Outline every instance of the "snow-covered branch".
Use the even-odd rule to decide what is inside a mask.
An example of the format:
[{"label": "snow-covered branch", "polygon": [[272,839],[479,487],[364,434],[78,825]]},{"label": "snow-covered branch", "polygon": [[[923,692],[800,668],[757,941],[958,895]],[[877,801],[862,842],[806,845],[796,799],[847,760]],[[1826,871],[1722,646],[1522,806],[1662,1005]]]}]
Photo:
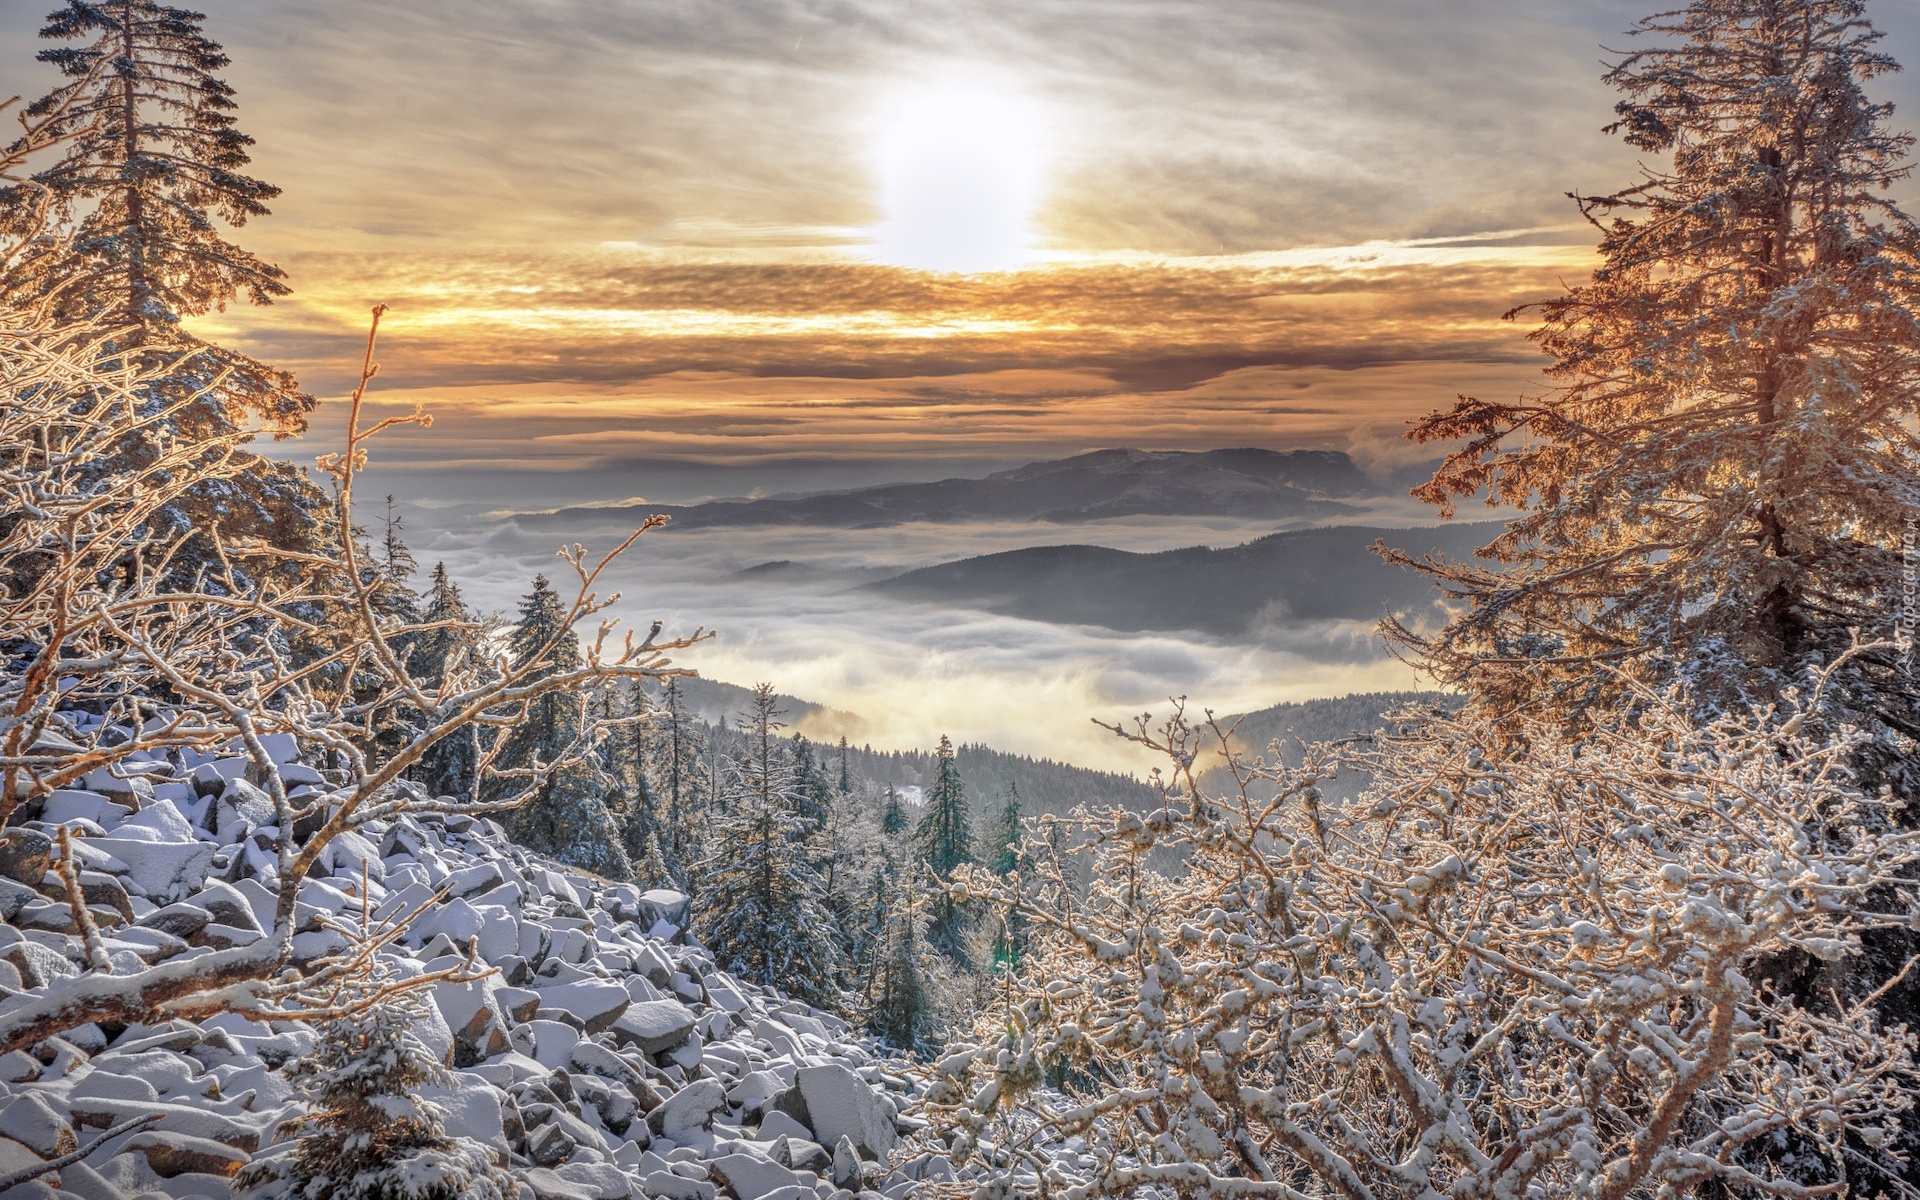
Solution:
[{"label": "snow-covered branch", "polygon": [[[1775,710],[1700,723],[1655,695],[1636,718],[1583,729],[1420,713],[1363,749],[1313,748],[1300,768],[1242,764],[1240,794],[1211,798],[1173,791],[1155,812],[1081,811],[1080,830],[1094,861],[1088,900],[1068,909],[1059,880],[961,873],[970,896],[1023,912],[1037,948],[971,1042],[938,1062],[933,1097],[941,1131],[957,1150],[1003,1165],[1000,1193],[1117,1197],[1153,1184],[1179,1195],[1620,1198],[1686,1192],[1714,1181],[1740,1195],[1827,1195],[1870,1161],[1889,1177],[1900,1117],[1915,1096],[1914,1039],[1841,982],[1875,938],[1912,927],[1920,835],[1897,825],[1889,802],[1852,785],[1849,737],[1815,739],[1822,679]],[[1181,715],[1148,738],[1180,764],[1191,760],[1194,730]],[[1342,763],[1371,772],[1364,795],[1337,803],[1320,789]],[[1091,1165],[1067,1169],[1045,1147],[1085,1137]],[[1154,849],[1181,856],[1177,878],[1147,868]]]},{"label": "snow-covered branch", "polygon": [[[35,987],[0,1004],[0,1053],[32,1045],[77,1025],[231,1011],[266,1019],[323,1006],[313,989],[361,967],[397,929],[367,930],[356,958],[305,960],[294,951],[301,885],[347,832],[414,812],[497,811],[587,751],[600,731],[589,722],[576,745],[478,800],[429,796],[406,776],[437,743],[476,723],[510,724],[541,698],[572,695],[614,679],[675,675],[669,656],[706,636],[609,642],[605,626],[585,663],[555,671],[539,655],[487,662],[481,655],[436,671],[431,686],[417,680],[401,640],[421,630],[375,605],[352,531],[352,487],[370,436],[394,422],[361,429],[358,404],[375,372],[372,337],[343,452],[323,464],[334,480],[335,559],[166,526],[166,513],[184,496],[234,478],[252,460],[236,453],[248,435],[237,429],[187,437],[171,431],[205,389],[178,396],[159,386],[167,364],[126,365],[100,328],[48,328],[20,316],[0,332],[0,743],[0,824],[31,824],[60,789],[83,786],[150,803],[149,774],[170,777],[185,763],[221,758],[257,801],[255,832],[266,857],[256,875],[275,890],[263,940],[124,971],[112,962],[81,893],[87,828],[61,824],[48,878],[23,880],[69,902],[82,940],[83,973]],[[600,613],[609,602],[592,591],[601,570],[573,552],[580,583],[567,614],[572,621]],[[411,730],[401,746],[376,749],[371,735],[377,715],[405,709]],[[444,973],[395,985],[413,988],[454,977]],[[303,755],[324,755],[324,774],[300,762]]]}]

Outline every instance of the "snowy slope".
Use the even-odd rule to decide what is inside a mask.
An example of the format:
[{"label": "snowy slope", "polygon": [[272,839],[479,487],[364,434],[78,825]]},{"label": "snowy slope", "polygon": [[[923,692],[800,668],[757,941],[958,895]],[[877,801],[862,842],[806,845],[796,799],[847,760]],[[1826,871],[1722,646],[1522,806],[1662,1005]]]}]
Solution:
[{"label": "snowy slope", "polygon": [[[326,871],[304,883],[297,956],[317,959],[345,943],[322,919],[360,920],[362,879],[376,919],[421,908],[442,890],[448,897],[410,925],[393,965],[411,976],[460,963],[469,940],[497,973],[477,983],[435,985],[429,1016],[414,1031],[455,1070],[456,1085],[442,1096],[450,1132],[481,1142],[523,1182],[523,1198],[804,1200],[872,1192],[902,1200],[930,1168],[907,1153],[909,1082],[841,1020],[727,976],[684,930],[686,898],[585,876],[509,844],[492,820],[406,817],[337,839]],[[0,834],[0,985],[0,1011],[79,969],[85,955],[48,855],[57,825],[73,832],[85,899],[125,968],[256,940],[271,920],[262,809],[240,758],[137,763],[138,779],[88,778],[94,789],[56,792],[31,819]],[[94,1025],[0,1059],[0,1178],[82,1147],[86,1159],[0,1194],[25,1197],[228,1197],[232,1174],[254,1157],[287,1152],[275,1129],[301,1110],[277,1068],[309,1051],[316,1034],[301,1023],[267,1028],[229,1016],[107,1030]],[[329,787],[324,774],[290,760],[283,773],[309,790]],[[126,1118],[157,1111],[158,1121],[107,1140],[100,1135]]]}]

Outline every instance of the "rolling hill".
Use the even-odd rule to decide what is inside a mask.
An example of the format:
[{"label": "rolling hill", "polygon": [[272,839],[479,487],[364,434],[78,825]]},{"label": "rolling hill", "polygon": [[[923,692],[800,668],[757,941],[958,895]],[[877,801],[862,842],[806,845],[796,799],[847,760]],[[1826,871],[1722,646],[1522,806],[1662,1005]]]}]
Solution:
[{"label": "rolling hill", "polygon": [[1478,523],[1411,529],[1338,526],[1283,532],[1230,548],[1191,547],[1155,553],[1138,553],[1090,545],[1040,546],[957,560],[863,585],[864,590],[902,600],[934,601],[1049,622],[1095,625],[1122,631],[1191,630],[1223,637],[1245,636],[1282,623],[1373,618],[1390,608],[1397,613],[1422,608],[1436,599],[1432,585],[1419,574],[1384,564],[1369,548],[1376,541],[1465,559],[1500,530],[1497,523]]}]

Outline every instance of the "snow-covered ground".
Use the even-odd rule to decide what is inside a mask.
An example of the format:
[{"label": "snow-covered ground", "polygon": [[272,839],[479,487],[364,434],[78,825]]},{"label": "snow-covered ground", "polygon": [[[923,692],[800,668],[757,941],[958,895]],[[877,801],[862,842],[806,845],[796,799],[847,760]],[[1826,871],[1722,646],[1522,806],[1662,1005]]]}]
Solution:
[{"label": "snow-covered ground", "polygon": [[[416,1034],[453,1069],[453,1085],[433,1097],[448,1111],[448,1132],[483,1143],[523,1183],[522,1200],[718,1200],[850,1200],[859,1193],[901,1200],[951,1169],[912,1146],[914,1084],[842,1020],[731,977],[686,933],[686,897],[585,876],[510,844],[492,820],[404,816],[335,838],[326,867],[302,885],[295,959],[314,960],[346,944],[325,918],[357,923],[368,902],[376,920],[430,905],[389,952],[397,972],[412,976],[462,963],[469,942],[496,972],[475,983],[437,983]],[[55,792],[34,819],[0,833],[0,1011],[81,970],[87,956],[49,857],[59,825],[72,832],[82,892],[121,971],[257,940],[272,923],[271,807],[246,778],[246,759],[186,757],[133,763],[127,780],[96,772],[86,788]],[[85,1157],[0,1195],[95,1199],[229,1197],[232,1176],[250,1160],[291,1150],[276,1129],[302,1109],[280,1068],[311,1050],[317,1033],[300,1022],[270,1027],[230,1015],[108,1030],[92,1024],[0,1060],[0,1178],[81,1149]],[[282,774],[304,794],[330,787],[323,772],[289,761]],[[160,1114],[138,1130],[101,1137],[128,1118]]]}]

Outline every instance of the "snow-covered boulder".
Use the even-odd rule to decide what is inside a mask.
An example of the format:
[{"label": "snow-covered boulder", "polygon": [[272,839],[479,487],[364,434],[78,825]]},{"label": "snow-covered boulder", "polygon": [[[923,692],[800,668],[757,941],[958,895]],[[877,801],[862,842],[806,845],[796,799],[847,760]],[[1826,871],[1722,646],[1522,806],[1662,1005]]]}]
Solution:
[{"label": "snow-covered boulder", "polygon": [[898,1141],[892,1107],[865,1082],[843,1065],[828,1064],[799,1068],[795,1085],[804,1106],[804,1120],[822,1144],[835,1144],[844,1136],[864,1158],[886,1158]]},{"label": "snow-covered boulder", "polygon": [[[838,1019],[727,975],[689,933],[686,895],[594,880],[513,846],[490,820],[396,818],[338,837],[298,890],[293,937],[295,961],[309,961],[347,946],[334,924],[414,918],[406,936],[384,952],[400,978],[464,966],[471,946],[483,979],[433,984],[414,1034],[455,1071],[453,1084],[422,1093],[444,1114],[449,1134],[480,1143],[538,1199],[831,1200],[832,1147],[842,1137],[871,1159],[894,1149],[892,1111],[864,1048]],[[278,897],[272,807],[248,758],[185,756],[187,762],[133,761],[115,785],[66,789],[0,837],[0,990],[43,988],[81,973],[87,957],[51,867],[56,827],[70,831],[84,901],[105,929],[104,948],[119,971],[256,941],[272,929]],[[301,1113],[284,1069],[312,1053],[317,1031],[298,1022],[261,1026],[233,1015],[122,1028],[83,1027],[41,1047],[0,1057],[0,1174],[79,1148],[93,1153],[25,1190],[53,1199],[128,1200],[145,1194],[227,1200],[230,1179],[248,1160],[288,1154],[282,1125]],[[900,1200],[914,1181],[868,1161],[852,1178]],[[268,746],[289,784],[320,781],[288,742]],[[109,1128],[148,1113],[159,1120],[102,1144]]]}]

